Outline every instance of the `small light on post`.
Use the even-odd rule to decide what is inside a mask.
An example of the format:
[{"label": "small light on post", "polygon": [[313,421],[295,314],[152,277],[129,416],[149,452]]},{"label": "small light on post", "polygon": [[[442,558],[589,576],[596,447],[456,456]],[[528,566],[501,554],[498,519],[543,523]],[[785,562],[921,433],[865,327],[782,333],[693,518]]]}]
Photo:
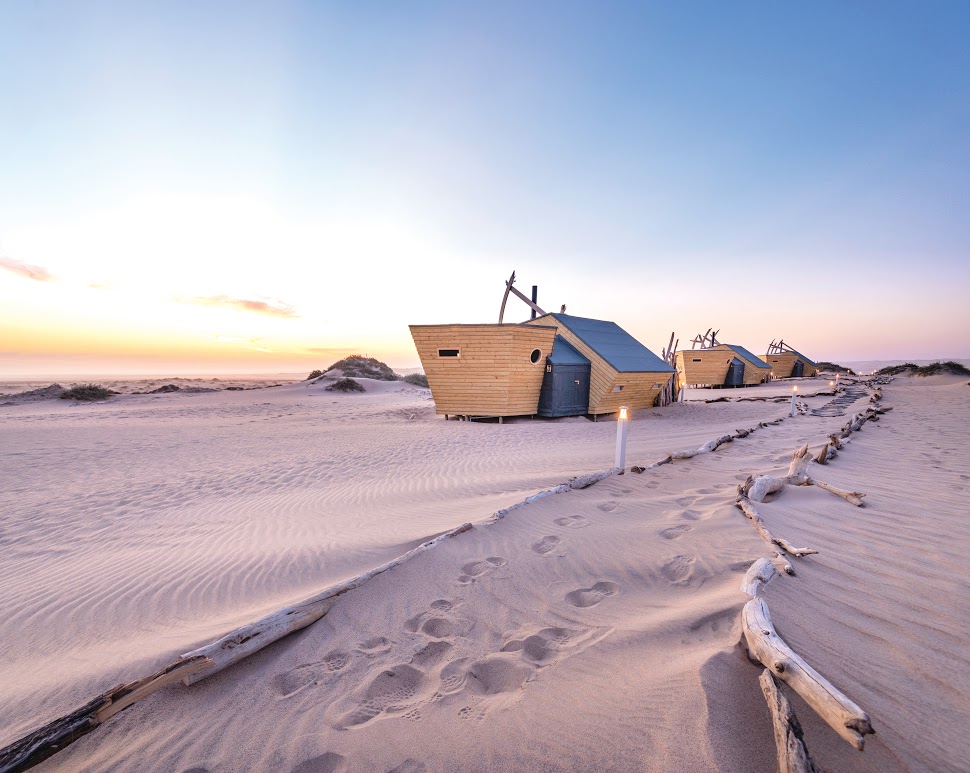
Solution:
[{"label": "small light on post", "polygon": [[791,403],[790,412],[790,417],[795,417],[795,402],[797,390],[798,389],[797,385],[794,385],[792,391]]},{"label": "small light on post", "polygon": [[615,455],[615,467],[620,469],[620,475],[624,472],[626,457],[626,447],[628,426],[628,411],[627,406],[620,406],[618,416]]}]

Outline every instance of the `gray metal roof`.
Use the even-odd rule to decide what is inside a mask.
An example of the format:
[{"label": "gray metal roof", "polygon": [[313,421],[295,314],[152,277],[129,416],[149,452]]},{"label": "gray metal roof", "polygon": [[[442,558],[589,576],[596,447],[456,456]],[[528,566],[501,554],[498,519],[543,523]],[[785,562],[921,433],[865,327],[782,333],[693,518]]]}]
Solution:
[{"label": "gray metal roof", "polygon": [[560,335],[556,335],[552,352],[547,357],[548,361],[554,364],[566,365],[567,364],[576,364],[587,365],[591,362],[583,355],[564,338]]},{"label": "gray metal roof", "polygon": [[755,366],[764,369],[771,369],[769,364],[743,347],[731,344],[724,344],[742,356],[746,360]]},{"label": "gray metal roof", "polygon": [[545,316],[553,318],[575,335],[601,357],[618,372],[650,372],[673,373],[674,369],[625,331],[613,322],[590,319],[563,314],[553,313]]}]

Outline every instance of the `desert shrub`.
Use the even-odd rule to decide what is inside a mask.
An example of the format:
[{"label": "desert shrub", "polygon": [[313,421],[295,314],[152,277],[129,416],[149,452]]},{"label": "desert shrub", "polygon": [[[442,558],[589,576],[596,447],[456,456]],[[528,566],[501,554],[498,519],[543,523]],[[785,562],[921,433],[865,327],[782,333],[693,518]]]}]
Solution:
[{"label": "desert shrub", "polygon": [[405,376],[403,379],[406,383],[417,386],[427,388],[429,387],[428,379],[424,373],[413,373]]},{"label": "desert shrub", "polygon": [[376,359],[358,355],[352,355],[331,365],[326,371],[340,369],[345,377],[366,378],[389,381],[399,380],[399,376],[386,364]]},{"label": "desert shrub", "polygon": [[345,377],[338,380],[326,387],[326,391],[353,392],[366,392],[365,388],[358,382],[352,378]]},{"label": "desert shrub", "polygon": [[316,370],[311,371],[309,375],[307,376],[306,380],[312,380],[320,377],[324,375],[324,372],[318,369],[314,369]]},{"label": "desert shrub", "polygon": [[815,364],[820,371],[845,373],[849,375],[857,375],[852,369],[832,362],[819,362]]},{"label": "desert shrub", "polygon": [[96,384],[85,384],[83,385],[76,385],[66,390],[59,395],[60,399],[69,399],[85,401],[91,401],[107,399],[112,395],[118,393]]},{"label": "desert shrub", "polygon": [[907,373],[918,376],[929,376],[943,373],[963,376],[970,375],[970,369],[955,361],[947,361],[945,362],[937,362],[924,366],[918,366],[912,363],[906,363],[901,365],[885,367],[877,371],[877,375],[896,375]]}]

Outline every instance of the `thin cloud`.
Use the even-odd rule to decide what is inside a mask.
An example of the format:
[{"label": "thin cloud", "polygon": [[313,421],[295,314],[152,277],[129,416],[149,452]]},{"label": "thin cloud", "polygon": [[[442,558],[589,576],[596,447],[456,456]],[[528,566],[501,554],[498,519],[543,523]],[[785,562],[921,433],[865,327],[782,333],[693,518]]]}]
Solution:
[{"label": "thin cloud", "polygon": [[183,299],[178,299],[184,303],[214,307],[221,307],[253,312],[272,316],[287,317],[299,317],[292,306],[278,301],[274,302],[231,297],[224,295],[216,295],[216,296],[198,297]]},{"label": "thin cloud", "polygon": [[30,279],[37,281],[52,281],[55,277],[43,267],[30,265],[14,259],[7,257],[0,256],[0,267],[9,271]]}]

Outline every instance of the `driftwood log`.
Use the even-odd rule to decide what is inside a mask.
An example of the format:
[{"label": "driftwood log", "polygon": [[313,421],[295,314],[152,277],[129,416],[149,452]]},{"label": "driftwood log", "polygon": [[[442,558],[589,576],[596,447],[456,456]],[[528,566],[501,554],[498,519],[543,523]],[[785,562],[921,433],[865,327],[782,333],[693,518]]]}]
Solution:
[{"label": "driftwood log", "polygon": [[166,686],[209,666],[210,662],[203,655],[182,658],[150,676],[112,688],[69,714],[59,718],[38,729],[0,750],[0,772],[11,773],[26,770],[36,765],[90,732],[111,717],[143,698]]},{"label": "driftwood log", "polygon": [[776,747],[777,773],[818,773],[818,769],[810,757],[804,739],[802,729],[787,698],[781,692],[771,671],[766,668],[759,678],[759,683],[771,714]]},{"label": "driftwood log", "polygon": [[761,663],[775,676],[795,690],[839,735],[860,751],[864,748],[865,736],[875,732],[865,711],[835,687],[791,649],[775,630],[766,603],[759,596],[747,602],[742,611],[742,629],[751,656]]},{"label": "driftwood log", "polygon": [[0,750],[0,772],[5,773],[26,770],[51,756],[134,703],[179,680],[188,685],[212,675],[275,641],[320,619],[332,606],[334,598],[363,584],[371,578],[405,562],[445,540],[472,529],[472,524],[466,523],[423,543],[392,561],[325,590],[315,596],[266,616],[234,631],[211,644],[188,653],[152,675],[111,689],[74,711],[49,723]]},{"label": "driftwood log", "polygon": [[753,598],[758,596],[761,588],[765,585],[775,576],[776,572],[775,567],[769,559],[765,558],[760,558],[750,566],[743,578],[740,590]]},{"label": "driftwood log", "polygon": [[277,611],[255,622],[242,627],[230,633],[213,643],[187,653],[182,657],[204,656],[212,663],[204,669],[186,676],[183,682],[187,685],[200,681],[237,662],[280,638],[307,626],[324,616],[334,602],[335,598],[362,585],[372,578],[408,561],[417,555],[430,549],[445,540],[472,529],[472,524],[466,523],[423,543],[399,557],[337,585],[331,587],[308,599]]}]

